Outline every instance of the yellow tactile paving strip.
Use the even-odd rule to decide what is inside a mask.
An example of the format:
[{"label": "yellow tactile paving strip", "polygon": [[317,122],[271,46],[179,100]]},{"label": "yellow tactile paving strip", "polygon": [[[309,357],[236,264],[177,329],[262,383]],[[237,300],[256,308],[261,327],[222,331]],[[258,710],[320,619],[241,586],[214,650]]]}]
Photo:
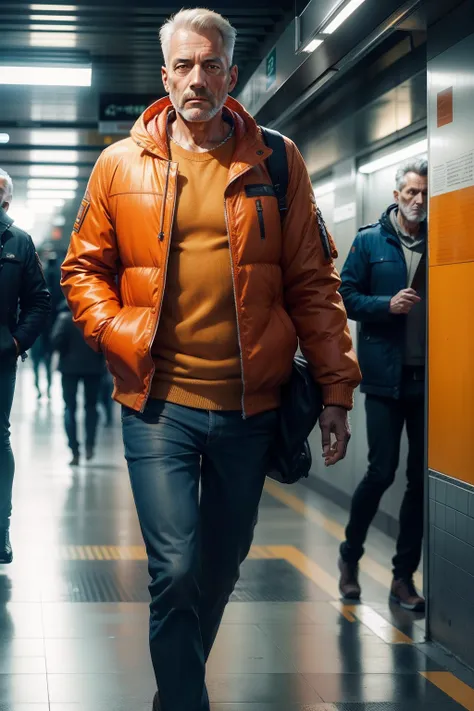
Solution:
[{"label": "yellow tactile paving strip", "polygon": [[446,671],[438,671],[436,672],[420,672],[421,675],[441,690],[459,704],[469,711],[474,711],[474,690],[456,677],[450,672]]},{"label": "yellow tactile paving strip", "polygon": [[347,605],[339,601],[333,601],[330,604],[348,619],[352,618],[351,622],[357,619],[368,628],[377,636],[384,641],[390,644],[412,644],[413,640],[395,627],[369,606],[364,604],[356,605]]},{"label": "yellow tactile paving strip", "polygon": [[146,551],[144,546],[116,546],[94,545],[78,546],[80,545],[67,545],[59,547],[57,552],[59,560],[70,561],[89,561],[122,560],[132,561],[143,560],[147,560]]},{"label": "yellow tactile paving strip", "polygon": [[[321,513],[318,509],[305,502],[297,496],[268,478],[265,485],[265,490],[274,498],[287,506],[308,520],[317,525],[332,536],[337,540],[342,542],[345,538],[345,534],[344,527],[337,522]],[[360,568],[374,580],[386,587],[390,588],[392,580],[392,575],[389,569],[372,559],[366,553],[360,563]],[[418,572],[414,576],[416,585],[422,589],[422,575]]]}]

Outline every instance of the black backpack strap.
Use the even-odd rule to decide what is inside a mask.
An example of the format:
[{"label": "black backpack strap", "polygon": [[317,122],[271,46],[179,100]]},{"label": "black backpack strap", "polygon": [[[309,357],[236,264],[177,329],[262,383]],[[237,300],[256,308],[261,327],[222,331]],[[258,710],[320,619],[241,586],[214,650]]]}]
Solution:
[{"label": "black backpack strap", "polygon": [[266,145],[274,151],[267,159],[266,163],[278,202],[281,221],[284,217],[287,209],[287,193],[289,177],[288,172],[288,165],[285,142],[282,135],[278,132],[264,127],[260,127]]}]

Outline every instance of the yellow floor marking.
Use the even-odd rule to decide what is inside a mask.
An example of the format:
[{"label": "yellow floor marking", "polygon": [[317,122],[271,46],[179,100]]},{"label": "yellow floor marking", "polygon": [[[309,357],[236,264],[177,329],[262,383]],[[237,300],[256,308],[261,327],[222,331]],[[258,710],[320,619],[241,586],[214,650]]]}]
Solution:
[{"label": "yellow floor marking", "polygon": [[450,697],[459,704],[469,711],[474,711],[474,689],[455,677],[451,672],[445,671],[438,671],[436,672],[420,672],[421,675]]},{"label": "yellow floor marking", "polygon": [[390,644],[412,644],[413,640],[394,626],[369,606],[365,605],[348,605],[338,601],[334,601],[330,604],[343,615],[345,611],[352,615],[373,632],[377,636],[384,641]]},{"label": "yellow floor marking", "polygon": [[[113,560],[136,561],[147,561],[147,556],[145,547],[140,545],[130,546],[76,545],[65,545],[58,548],[55,552],[56,557],[64,561]],[[260,560],[274,558],[276,557],[272,547],[255,545],[251,549],[248,557],[251,559]]]},{"label": "yellow floor marking", "polygon": [[[274,498],[286,505],[300,515],[314,523],[338,540],[342,542],[345,538],[345,530],[343,526],[334,520],[324,515],[316,508],[305,502],[293,493],[291,493],[275,482],[271,480],[267,479],[265,486],[265,490]],[[392,581],[392,575],[389,569],[372,559],[368,555],[364,555],[360,563],[361,570],[369,575],[372,579],[381,584],[385,587],[390,588]],[[422,575],[418,570],[414,577],[415,583],[421,590],[422,586]]]},{"label": "yellow floor marking", "polygon": [[284,559],[305,576],[314,582],[332,598],[339,596],[337,580],[299,550],[293,546],[288,546],[283,545],[279,546],[269,546],[275,558]]}]

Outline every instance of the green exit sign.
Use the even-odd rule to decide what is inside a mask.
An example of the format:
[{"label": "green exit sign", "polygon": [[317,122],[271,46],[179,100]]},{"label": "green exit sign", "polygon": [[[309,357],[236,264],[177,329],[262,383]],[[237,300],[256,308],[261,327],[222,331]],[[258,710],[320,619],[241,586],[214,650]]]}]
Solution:
[{"label": "green exit sign", "polygon": [[273,85],[276,80],[276,48],[274,48],[271,53],[267,56],[266,65],[266,73],[267,81],[266,86],[267,90]]}]

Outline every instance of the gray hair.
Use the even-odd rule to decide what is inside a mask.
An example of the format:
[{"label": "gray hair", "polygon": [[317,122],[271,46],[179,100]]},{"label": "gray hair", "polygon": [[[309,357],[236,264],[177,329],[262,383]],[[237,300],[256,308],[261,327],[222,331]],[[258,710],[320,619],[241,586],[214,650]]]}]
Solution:
[{"label": "gray hair", "polygon": [[423,158],[416,158],[416,159],[408,161],[403,164],[398,168],[395,179],[396,189],[400,191],[406,186],[406,175],[411,172],[423,177],[428,176],[428,161]]},{"label": "gray hair", "polygon": [[191,30],[198,33],[204,30],[210,30],[214,29],[219,32],[223,40],[225,54],[229,63],[229,68],[232,64],[234,48],[237,32],[233,26],[221,15],[213,11],[203,8],[196,8],[192,9],[182,10],[169,18],[162,26],[160,30],[160,41],[166,66],[168,65],[169,55],[169,49],[171,38],[175,32],[181,29]]},{"label": "gray hair", "polygon": [[0,207],[5,203],[10,203],[12,199],[13,195],[13,184],[12,180],[10,176],[7,172],[0,168]]}]

